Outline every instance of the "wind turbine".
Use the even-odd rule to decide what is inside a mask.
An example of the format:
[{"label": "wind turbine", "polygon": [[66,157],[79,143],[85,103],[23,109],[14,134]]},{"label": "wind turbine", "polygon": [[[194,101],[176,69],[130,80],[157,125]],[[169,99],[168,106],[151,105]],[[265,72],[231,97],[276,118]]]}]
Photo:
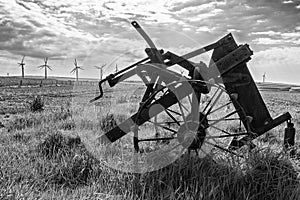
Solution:
[{"label": "wind turbine", "polygon": [[84,70],[84,69],[79,66],[78,65],[76,58],[75,59],[74,63],[75,67],[75,69],[74,67],[70,73],[76,72],[76,80],[78,83],[78,71],[79,69]]},{"label": "wind turbine", "polygon": [[47,79],[47,69],[48,69],[52,70],[50,66],[46,63],[48,63],[48,57],[45,57],[44,60],[44,65],[39,66],[37,67],[41,69],[44,68],[45,72],[45,79]]},{"label": "wind turbine", "polygon": [[24,55],[20,63],[18,63],[22,70],[22,78],[24,78],[24,67],[25,65],[24,60],[25,56]]},{"label": "wind turbine", "polygon": [[98,69],[99,69],[100,73],[100,80],[102,80],[103,76],[103,69],[106,65],[107,64],[102,64],[102,66],[101,67],[97,66],[93,66]]},{"label": "wind turbine", "polygon": [[263,84],[265,81],[266,77],[266,73],[265,71],[262,77],[263,79]]}]

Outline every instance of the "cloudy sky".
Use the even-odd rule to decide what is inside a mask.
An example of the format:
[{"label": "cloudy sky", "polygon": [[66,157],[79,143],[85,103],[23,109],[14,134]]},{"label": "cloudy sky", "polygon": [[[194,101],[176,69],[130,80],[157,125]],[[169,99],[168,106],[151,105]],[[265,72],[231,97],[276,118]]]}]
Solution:
[{"label": "cloudy sky", "polygon": [[158,1],[148,0],[61,0],[0,0],[0,76],[13,75],[21,75],[21,70],[17,64],[25,54],[26,69],[25,73],[29,75],[43,75],[43,71],[36,67],[43,64],[43,57],[49,57],[49,63],[54,69],[48,73],[52,76],[75,76],[70,74],[73,67],[73,59],[77,58],[79,65],[86,69],[80,72],[81,77],[97,78],[99,74],[94,65],[101,65],[105,63],[109,65],[105,70],[106,74],[113,72],[116,63],[121,68],[128,64],[146,56],[143,49],[148,46],[129,23],[134,20],[138,21],[154,41],[158,48],[164,48],[180,55],[214,42],[231,31],[237,42],[241,44],[248,43],[254,52],[252,59],[249,63],[249,67],[256,81],[262,81],[262,74],[266,71],[266,79],[273,82],[300,83],[300,0],[217,0],[213,1],[205,0],[162,0]]}]

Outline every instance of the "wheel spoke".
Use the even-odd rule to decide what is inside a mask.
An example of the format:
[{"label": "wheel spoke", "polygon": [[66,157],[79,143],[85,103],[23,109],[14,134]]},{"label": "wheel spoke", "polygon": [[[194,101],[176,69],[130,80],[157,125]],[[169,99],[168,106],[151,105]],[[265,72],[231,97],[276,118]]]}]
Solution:
[{"label": "wheel spoke", "polygon": [[176,137],[166,137],[162,138],[147,138],[139,139],[139,142],[149,141],[153,141],[166,140],[170,140],[178,138]]},{"label": "wheel spoke", "polygon": [[205,108],[204,108],[202,112],[205,113],[206,110],[214,98],[217,93],[220,89],[219,87],[215,92],[212,97],[207,104]]},{"label": "wheel spoke", "polygon": [[167,130],[174,133],[177,133],[177,131],[167,127],[161,125],[161,124],[150,121],[147,121],[151,123],[152,123],[157,126]]},{"label": "wheel spoke", "polygon": [[[159,133],[158,128],[157,126],[154,126],[155,130],[156,133]],[[155,116],[154,121],[154,123],[157,123],[157,116]],[[156,136],[157,136],[158,135],[156,135]]]},{"label": "wheel spoke", "polygon": [[175,117],[171,115],[171,114],[166,108],[165,111],[168,115],[170,117],[171,117],[174,122],[178,124],[177,125],[181,126],[180,125],[180,124],[176,118],[175,120]]},{"label": "wheel spoke", "polygon": [[[217,103],[223,92],[222,89],[221,91],[215,99],[211,106],[210,107],[206,114],[207,117],[208,113],[209,115],[211,111],[216,103]],[[204,110],[203,112],[205,112]]]},{"label": "wheel spoke", "polygon": [[[183,121],[187,122],[185,121],[187,121],[183,111],[182,105],[181,104],[179,100],[178,103],[180,110],[182,114]],[[188,130],[188,128],[187,123],[184,123],[185,128]]]},{"label": "wheel spoke", "polygon": [[188,99],[191,106],[192,105],[192,101],[190,95],[188,95]]},{"label": "wheel spoke", "polygon": [[169,110],[168,111],[178,115],[180,116],[182,115],[178,112],[172,110],[168,108],[165,110]]},{"label": "wheel spoke", "polygon": [[212,136],[206,136],[205,138],[209,139],[216,138],[225,138],[232,137],[241,136],[250,135],[247,133],[239,133],[235,134],[226,135]]},{"label": "wheel spoke", "polygon": [[229,102],[211,111],[210,114],[211,114],[227,106],[231,104],[231,102]]},{"label": "wheel spoke", "polygon": [[[240,118],[226,118],[228,119],[224,119],[224,121],[233,121],[240,120]],[[216,121],[219,119],[210,119],[207,121],[211,122]],[[240,124],[240,126],[241,126],[241,125]]]},{"label": "wheel spoke", "polygon": [[223,121],[228,117],[233,115],[238,112],[236,111],[234,111],[221,118],[216,120],[211,124],[209,125],[211,126],[216,124],[220,122],[221,121]]},{"label": "wheel spoke", "polygon": [[238,154],[237,153],[227,149],[220,146],[207,141],[204,142],[215,147],[216,148],[217,148],[228,153],[230,153],[239,157],[244,158],[242,155]]},{"label": "wheel spoke", "polygon": [[185,109],[188,113],[189,111],[179,100],[178,103],[181,107],[182,106],[183,109],[184,107],[184,111]]},{"label": "wheel spoke", "polygon": [[211,127],[226,134],[230,135],[232,134],[228,132],[215,126],[211,125],[208,126]]},{"label": "wheel spoke", "polygon": [[134,148],[136,152],[139,152],[138,139],[138,127],[139,126],[135,125],[134,130],[134,135],[133,140]]},{"label": "wheel spoke", "polygon": [[[164,125],[167,124],[165,125],[177,124],[177,122],[171,121],[166,121],[164,122],[154,122],[157,124]],[[183,121],[178,121],[179,123],[183,123]]]},{"label": "wheel spoke", "polygon": [[[210,113],[210,112],[221,96],[222,92],[223,93],[222,89],[221,92],[217,95],[215,99],[214,98],[214,96],[217,94],[215,93],[213,97],[206,106],[204,110],[203,109],[203,113],[205,113],[203,118],[201,119],[199,124],[202,124],[203,120],[207,118],[207,117]],[[214,99],[213,103],[212,104],[207,112],[206,114],[205,111],[208,107],[208,106],[212,101]],[[217,91],[221,90],[220,89],[219,87]]]},{"label": "wheel spoke", "polygon": [[184,114],[182,106],[179,100],[178,103],[181,113],[181,115],[184,121],[186,121],[186,118]]}]

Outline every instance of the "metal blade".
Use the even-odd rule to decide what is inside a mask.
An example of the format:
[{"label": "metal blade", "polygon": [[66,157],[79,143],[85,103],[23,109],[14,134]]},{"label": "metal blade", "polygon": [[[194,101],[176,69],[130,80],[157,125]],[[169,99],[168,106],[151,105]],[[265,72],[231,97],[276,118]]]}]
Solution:
[{"label": "metal blade", "polygon": [[134,27],[140,34],[144,39],[150,47],[151,48],[157,49],[153,42],[150,38],[140,26],[136,21],[134,21],[131,23]]}]

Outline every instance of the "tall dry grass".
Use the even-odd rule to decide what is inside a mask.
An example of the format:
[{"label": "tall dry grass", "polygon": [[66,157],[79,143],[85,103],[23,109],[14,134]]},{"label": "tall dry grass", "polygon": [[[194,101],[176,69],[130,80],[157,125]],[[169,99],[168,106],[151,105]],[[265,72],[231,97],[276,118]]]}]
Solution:
[{"label": "tall dry grass", "polygon": [[[108,167],[102,161],[97,159],[89,150],[84,137],[91,133],[99,135],[112,128],[130,115],[136,108],[131,105],[130,97],[108,98],[97,107],[91,107],[74,103],[71,107],[67,107],[56,109],[47,109],[41,112],[27,112],[15,115],[8,121],[4,123],[5,128],[0,129],[0,199],[203,199],[207,200],[220,199],[240,199],[257,200],[262,199],[295,200],[300,199],[300,157],[290,157],[288,153],[282,151],[282,139],[276,137],[282,133],[282,126],[257,141],[259,148],[244,152],[244,159],[221,151],[215,151],[203,158],[199,158],[193,154],[185,154],[168,166],[156,171],[140,174],[122,172]],[[117,102],[119,106],[111,106],[110,101]]]}]

